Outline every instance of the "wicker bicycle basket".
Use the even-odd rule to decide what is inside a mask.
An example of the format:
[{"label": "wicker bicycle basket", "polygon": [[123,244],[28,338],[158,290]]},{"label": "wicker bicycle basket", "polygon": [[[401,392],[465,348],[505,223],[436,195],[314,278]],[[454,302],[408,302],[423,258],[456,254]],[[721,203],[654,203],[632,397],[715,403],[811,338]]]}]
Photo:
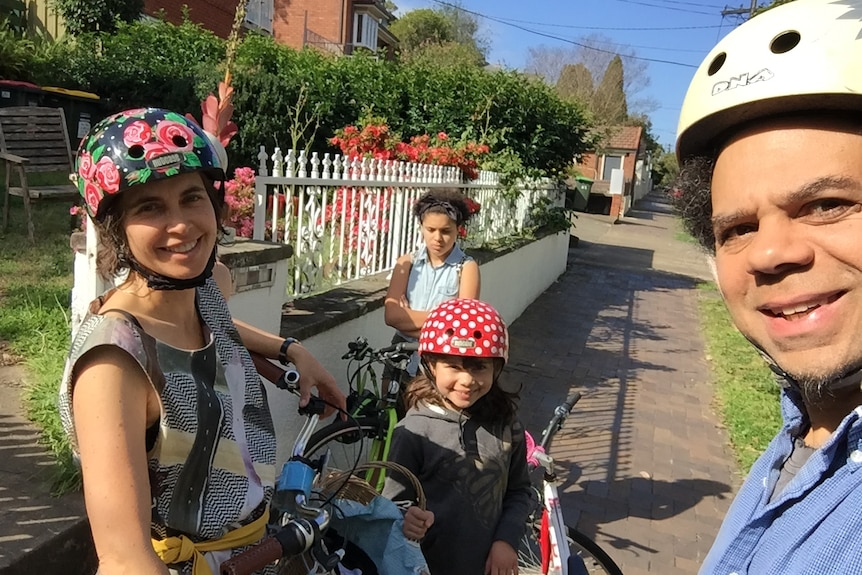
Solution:
[{"label": "wicker bicycle basket", "polygon": [[[388,461],[371,461],[357,466],[352,470],[345,471],[339,470],[330,470],[325,477],[319,479],[315,488],[322,495],[327,498],[338,499],[349,499],[367,505],[380,493],[370,483],[360,476],[369,471],[394,472],[409,481],[416,495],[415,504],[425,511],[426,499],[424,491],[418,479],[410,470],[399,464]],[[301,556],[279,563],[278,570],[278,575],[308,575],[318,571],[311,571],[314,561],[307,552]]]}]

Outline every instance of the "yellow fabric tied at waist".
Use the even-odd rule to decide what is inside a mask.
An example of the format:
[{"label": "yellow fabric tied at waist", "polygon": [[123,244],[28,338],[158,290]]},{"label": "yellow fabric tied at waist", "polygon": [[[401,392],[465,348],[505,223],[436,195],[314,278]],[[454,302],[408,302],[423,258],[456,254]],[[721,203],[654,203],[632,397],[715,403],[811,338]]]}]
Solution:
[{"label": "yellow fabric tied at waist", "polygon": [[185,536],[177,536],[164,539],[151,539],[152,545],[156,553],[165,564],[173,564],[193,560],[192,569],[193,575],[213,575],[203,555],[204,552],[232,549],[256,543],[263,538],[269,514],[266,512],[253,522],[231,531],[220,538],[195,543]]}]

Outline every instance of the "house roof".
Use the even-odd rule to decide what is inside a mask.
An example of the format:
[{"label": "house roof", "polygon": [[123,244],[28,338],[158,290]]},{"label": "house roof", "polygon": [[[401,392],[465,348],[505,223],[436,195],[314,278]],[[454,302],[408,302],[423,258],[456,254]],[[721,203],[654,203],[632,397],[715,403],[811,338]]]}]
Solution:
[{"label": "house roof", "polygon": [[609,134],[605,142],[605,147],[611,149],[638,150],[641,142],[642,126],[614,126],[609,129]]}]

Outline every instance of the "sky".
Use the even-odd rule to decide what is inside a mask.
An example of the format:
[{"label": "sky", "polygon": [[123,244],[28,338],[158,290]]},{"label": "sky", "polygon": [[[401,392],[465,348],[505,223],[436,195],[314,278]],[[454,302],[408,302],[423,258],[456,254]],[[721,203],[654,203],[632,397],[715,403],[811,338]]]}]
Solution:
[{"label": "sky", "polygon": [[[653,126],[652,132],[663,146],[673,148],[679,113],[686,90],[696,68],[716,42],[742,22],[739,16],[721,16],[722,9],[750,8],[749,0],[732,0],[728,3],[717,0],[460,0],[460,7],[473,13],[480,25],[480,34],[490,41],[489,63],[509,69],[523,69],[527,63],[530,47],[571,47],[591,34],[599,34],[622,46],[627,46],[626,51],[646,60],[645,76],[649,78],[649,85],[637,96],[648,97],[658,107],[648,112]],[[397,7],[396,16],[417,8],[441,8],[440,0],[394,0]]]}]

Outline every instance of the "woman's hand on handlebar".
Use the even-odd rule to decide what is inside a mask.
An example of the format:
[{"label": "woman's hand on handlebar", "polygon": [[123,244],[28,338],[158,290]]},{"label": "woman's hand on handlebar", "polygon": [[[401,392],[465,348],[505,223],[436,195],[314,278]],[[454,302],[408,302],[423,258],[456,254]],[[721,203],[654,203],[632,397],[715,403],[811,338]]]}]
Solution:
[{"label": "woman's hand on handlebar", "polygon": [[[312,387],[317,389],[317,395],[328,403],[346,411],[346,398],[344,394],[338,387],[335,379],[309,351],[300,345],[294,344],[295,349],[291,349],[292,360],[300,374],[300,399],[299,406],[306,406],[311,396]],[[328,416],[335,412],[335,408],[328,405],[323,417]]]}]

